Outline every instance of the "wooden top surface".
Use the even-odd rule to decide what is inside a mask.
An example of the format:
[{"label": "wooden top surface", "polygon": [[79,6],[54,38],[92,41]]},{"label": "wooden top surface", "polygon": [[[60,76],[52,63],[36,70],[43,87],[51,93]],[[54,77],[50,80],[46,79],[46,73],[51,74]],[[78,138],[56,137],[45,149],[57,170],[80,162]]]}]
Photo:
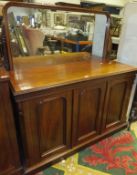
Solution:
[{"label": "wooden top surface", "polygon": [[89,54],[85,52],[80,52],[82,53],[78,53],[56,54],[45,56],[36,56],[22,57],[14,58],[14,68],[15,70],[26,69],[36,68],[40,67],[38,68],[45,66],[61,64],[76,62],[76,61],[89,60],[90,58]]},{"label": "wooden top surface", "polygon": [[[136,68],[126,65],[113,61],[108,64],[109,63],[100,63],[100,60],[93,57],[91,58],[93,59],[79,59],[76,55],[77,59],[72,59],[70,62],[68,61],[57,64],[52,64],[52,63],[47,66],[46,65],[47,60],[45,63],[44,63],[42,58],[36,59],[34,62],[34,58],[28,58],[21,60],[15,59],[14,62],[15,68],[13,69],[15,70],[10,72],[10,79],[14,95],[17,95],[36,91],[41,90],[48,89],[52,87],[57,87],[62,85],[66,85],[82,81],[101,78],[122,73],[137,71],[137,68]],[[18,63],[21,62],[21,64]]]},{"label": "wooden top surface", "polygon": [[3,81],[9,80],[9,75],[7,71],[2,67],[0,67],[0,82]]}]

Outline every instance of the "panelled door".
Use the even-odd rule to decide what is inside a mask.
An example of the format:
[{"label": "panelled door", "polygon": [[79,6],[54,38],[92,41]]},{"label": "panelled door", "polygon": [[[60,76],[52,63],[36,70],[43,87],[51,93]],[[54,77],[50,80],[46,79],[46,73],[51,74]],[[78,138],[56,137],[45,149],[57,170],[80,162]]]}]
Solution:
[{"label": "panelled door", "polygon": [[72,135],[73,145],[77,145],[84,142],[89,141],[100,133],[100,128],[101,120],[103,112],[104,97],[105,97],[106,84],[105,81],[100,80],[98,81],[93,81],[83,84],[81,87],[74,90],[74,103],[73,126],[73,130]]}]

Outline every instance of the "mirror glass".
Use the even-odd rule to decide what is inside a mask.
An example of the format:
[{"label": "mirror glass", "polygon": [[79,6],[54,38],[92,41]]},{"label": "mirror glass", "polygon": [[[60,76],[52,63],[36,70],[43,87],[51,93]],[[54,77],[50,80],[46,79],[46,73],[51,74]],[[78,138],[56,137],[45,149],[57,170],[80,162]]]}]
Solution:
[{"label": "mirror glass", "polygon": [[67,11],[61,10],[41,9],[34,8],[28,7],[24,7],[10,6],[7,11],[9,34],[10,32],[10,45],[12,58],[19,57],[24,57],[40,55],[43,56],[57,54],[77,52],[87,52],[93,55],[97,56],[102,57],[103,53],[105,37],[107,18],[105,14],[99,14],[80,12]]}]

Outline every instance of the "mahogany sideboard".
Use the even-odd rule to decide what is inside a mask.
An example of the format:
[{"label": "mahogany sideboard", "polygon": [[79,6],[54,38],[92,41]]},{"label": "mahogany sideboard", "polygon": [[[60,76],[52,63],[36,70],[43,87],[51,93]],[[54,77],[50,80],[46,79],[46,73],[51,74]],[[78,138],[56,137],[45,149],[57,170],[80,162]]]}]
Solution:
[{"label": "mahogany sideboard", "polygon": [[23,152],[22,156],[23,162],[24,174],[33,174],[39,170],[81,149],[127,126],[126,117],[126,113],[132,86],[135,77],[136,69],[132,67],[113,61],[109,63],[101,64],[99,59],[93,57],[88,60],[81,60],[75,59],[68,63],[67,59],[61,63],[51,64],[46,66],[46,60],[33,58],[22,58],[21,60],[17,59],[14,60],[14,71],[10,71],[10,87],[11,87],[14,104],[15,116],[20,134],[19,137],[22,143],[20,148]]},{"label": "mahogany sideboard", "polygon": [[128,105],[133,82],[137,71],[136,68],[113,61],[109,61],[108,54],[109,32],[110,18],[109,14],[101,12],[96,12],[96,14],[105,15],[106,22],[105,25],[104,37],[102,54],[102,58],[91,56],[91,52],[87,53],[82,52],[48,55],[39,56],[37,55],[33,56],[26,54],[19,54],[16,58],[11,51],[11,43],[12,37],[10,36],[11,32],[8,9],[11,10],[10,7],[18,7],[40,9],[61,10],[78,12],[93,13],[89,10],[85,9],[72,8],[56,6],[47,6],[23,3],[13,3],[9,2],[4,8],[4,26],[3,31],[5,32],[3,36],[4,53],[4,61],[7,68],[9,68],[8,74],[2,69],[0,69],[0,149],[1,153],[0,160],[0,175],[23,175],[34,174],[40,170],[74,153],[79,150],[112,134],[127,126],[126,115]]}]

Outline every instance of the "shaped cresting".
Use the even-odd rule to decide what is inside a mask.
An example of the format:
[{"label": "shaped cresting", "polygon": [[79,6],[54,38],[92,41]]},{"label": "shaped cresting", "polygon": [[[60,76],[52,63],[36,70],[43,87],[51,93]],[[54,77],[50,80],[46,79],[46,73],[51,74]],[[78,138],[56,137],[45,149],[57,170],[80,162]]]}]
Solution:
[{"label": "shaped cresting", "polygon": [[105,60],[106,58],[108,45],[109,35],[109,31],[110,19],[108,14],[103,12],[94,12],[90,10],[86,9],[70,7],[52,6],[48,6],[32,4],[21,3],[17,3],[8,3],[5,8],[4,12],[6,33],[7,46],[8,50],[8,56],[10,67],[10,69],[13,69],[13,61],[15,57],[35,57],[39,56],[44,57],[47,55],[64,54],[76,52],[87,52],[91,55],[96,55],[94,56],[100,57]]}]

